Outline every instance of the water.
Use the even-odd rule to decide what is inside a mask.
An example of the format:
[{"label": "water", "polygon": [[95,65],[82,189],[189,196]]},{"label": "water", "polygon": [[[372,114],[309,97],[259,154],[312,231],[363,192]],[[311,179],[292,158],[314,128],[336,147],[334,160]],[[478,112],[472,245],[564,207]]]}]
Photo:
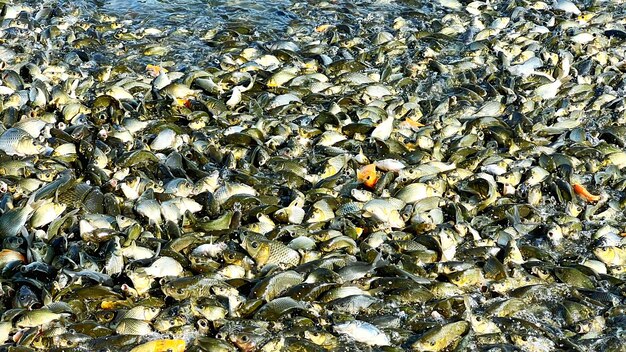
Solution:
[{"label": "water", "polygon": [[[178,68],[185,69],[191,66],[204,66],[214,64],[216,52],[209,41],[217,33],[227,30],[236,35],[244,33],[253,40],[266,40],[285,32],[289,23],[298,17],[288,9],[294,2],[281,0],[277,1],[217,1],[187,0],[171,1],[149,0],[115,0],[111,1],[89,0],[67,1],[68,0],[51,1],[78,17],[73,20],[66,18],[68,22],[99,23],[106,25],[112,22],[116,25],[115,35],[105,30],[98,35],[108,44],[119,42],[120,53],[105,51],[99,53],[107,58],[103,61],[128,65],[135,69],[148,63],[175,63]],[[145,57],[142,52],[146,45],[161,45],[169,49],[167,54],[157,57]],[[36,7],[43,6],[40,1],[27,0],[23,3]],[[136,35],[135,40],[119,36]]]},{"label": "water", "polygon": [[[203,67],[217,65],[216,41],[222,42],[225,35],[230,42],[265,43],[274,40],[288,40],[298,33],[314,31],[317,26],[328,23],[332,24],[341,23],[346,24],[346,32],[354,34],[363,26],[384,28],[393,22],[394,17],[403,16],[412,21],[419,21],[421,17],[429,13],[428,4],[417,6],[410,1],[365,1],[355,2],[342,0],[334,1],[309,1],[269,0],[253,1],[249,0],[227,1],[180,0],[176,1],[144,0],[121,0],[105,1],[82,0],[71,2],[71,6],[80,8],[82,20],[91,22],[102,15],[113,16],[121,26],[117,33],[139,33],[141,38],[124,42],[126,56],[130,64],[144,65],[150,63],[174,62],[182,70],[190,66]],[[141,56],[141,47],[157,43],[169,49],[168,53],[158,58]],[[140,34],[159,29],[161,34],[144,36]],[[118,55],[108,59],[119,59]]]},{"label": "water", "polygon": [[202,1],[196,0],[162,1],[154,0],[134,1],[116,0],[104,2],[98,6],[99,10],[109,14],[118,15],[123,18],[131,18],[134,24],[141,24],[145,26],[169,29],[176,28],[192,31],[217,27],[234,20],[255,24],[271,31],[284,30],[290,19],[296,16],[287,9],[292,1]]}]

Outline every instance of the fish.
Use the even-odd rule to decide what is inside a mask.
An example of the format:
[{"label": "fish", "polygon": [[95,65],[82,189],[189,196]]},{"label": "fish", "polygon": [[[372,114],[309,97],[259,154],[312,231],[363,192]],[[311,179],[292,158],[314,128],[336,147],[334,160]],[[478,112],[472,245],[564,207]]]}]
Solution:
[{"label": "fish", "polygon": [[185,340],[179,339],[161,339],[159,340],[153,340],[142,344],[135,347],[130,350],[132,352],[151,352],[164,351],[181,352],[185,351],[186,345]]},{"label": "fish", "polygon": [[3,132],[0,136],[0,150],[4,151],[8,155],[15,155],[19,156],[34,155],[42,153],[44,151],[45,147],[41,145],[35,144],[35,141],[29,133],[19,128],[12,127]]},{"label": "fish", "polygon": [[16,208],[9,210],[0,216],[0,237],[8,237],[17,235],[21,229],[27,222],[33,212],[33,208],[28,204],[24,205],[26,206]]},{"label": "fish", "polygon": [[356,341],[364,343],[368,345],[381,346],[386,346],[390,344],[390,340],[388,336],[375,326],[366,322],[358,320],[353,320],[351,321],[340,324],[334,326],[334,330],[339,333],[347,335]]},{"label": "fish", "polygon": [[596,202],[600,200],[601,198],[600,196],[594,195],[589,192],[588,192],[586,188],[580,184],[573,184],[572,186],[575,193],[588,202]]},{"label": "fish", "polygon": [[116,332],[121,335],[144,335],[151,334],[153,330],[152,329],[149,323],[142,320],[131,318],[124,318],[118,323],[116,328]]},{"label": "fish", "polygon": [[156,77],[162,72],[166,73],[169,71],[165,68],[157,65],[149,64],[147,64],[145,69],[147,73],[149,73],[151,76]]},{"label": "fish", "polygon": [[8,249],[3,249],[0,253],[0,269],[4,268],[8,264],[15,261],[23,262],[27,261],[23,254],[14,250]]},{"label": "fish", "polygon": [[469,322],[463,321],[458,321],[433,328],[424,333],[416,342],[411,345],[412,350],[425,351],[439,351],[448,347],[459,340],[461,336],[467,332],[470,326]]},{"label": "fish", "polygon": [[376,164],[371,164],[361,167],[357,173],[357,180],[362,183],[367,187],[371,189],[374,188],[379,178],[377,171]]},{"label": "fish", "polygon": [[593,249],[594,255],[601,261],[607,265],[612,266],[623,266],[626,262],[626,248],[618,246],[600,246]]},{"label": "fish", "polygon": [[249,186],[245,184],[237,183],[229,183],[217,188],[214,194],[216,201],[220,204],[224,203],[231,197],[237,195],[248,195],[255,196],[259,193],[254,188]]},{"label": "fish", "polygon": [[16,324],[17,327],[34,327],[42,325],[48,324],[54,321],[62,318],[69,315],[65,313],[56,313],[50,310],[51,309],[42,308],[25,312],[17,321]]},{"label": "fish", "polygon": [[553,0],[553,9],[565,12],[570,14],[579,15],[582,13],[576,4],[571,1],[567,0]]},{"label": "fish", "polygon": [[209,276],[200,276],[176,278],[161,286],[161,289],[166,296],[172,297],[177,300],[183,300],[192,297],[199,297],[207,294],[210,292],[214,292],[221,295],[237,295],[238,291],[226,282],[218,278],[214,278]]},{"label": "fish", "polygon": [[395,117],[393,114],[389,114],[389,116],[384,119],[371,133],[371,138],[377,140],[381,141],[385,141],[390,138],[392,131],[393,133],[393,128]]},{"label": "fish", "polygon": [[[626,141],[623,77],[626,67],[622,4],[605,0],[600,6],[569,0],[518,2],[503,1],[361,2],[356,6],[347,1],[286,3],[238,4],[246,20],[222,15],[229,7],[174,9],[170,3],[120,2],[109,10],[78,0],[58,5],[21,1],[1,5],[0,56],[0,224],[3,313],[0,325],[0,342],[28,350],[317,351],[405,350],[428,351],[475,350],[620,350],[623,318],[623,279],[626,268],[624,228]],[[135,22],[132,13],[151,14]]]},{"label": "fish", "polygon": [[150,266],[145,268],[145,273],[151,276],[158,278],[170,276],[173,277],[177,277],[181,275],[184,269],[180,263],[174,259],[170,257],[161,257],[153,262]]},{"label": "fish", "polygon": [[255,261],[258,267],[261,268],[268,264],[273,265],[281,265],[287,267],[292,267],[297,265],[300,263],[301,257],[299,253],[280,242],[269,240],[260,235],[248,235],[244,237],[242,245],[243,247]]}]

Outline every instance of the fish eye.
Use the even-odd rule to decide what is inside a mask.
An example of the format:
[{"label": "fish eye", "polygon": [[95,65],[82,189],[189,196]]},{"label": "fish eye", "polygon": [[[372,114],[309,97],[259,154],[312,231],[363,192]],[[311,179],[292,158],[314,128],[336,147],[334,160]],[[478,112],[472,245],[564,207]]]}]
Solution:
[{"label": "fish eye", "polygon": [[226,337],[220,332],[219,331],[216,335],[216,338],[219,339],[223,339]]},{"label": "fish eye", "polygon": [[248,336],[247,335],[243,335],[241,338],[241,341],[244,342],[248,342],[250,340]]},{"label": "fish eye", "polygon": [[435,341],[430,341],[430,346],[434,346],[435,345]]},{"label": "fish eye", "polygon": [[183,294],[184,292],[185,291],[181,288],[179,288],[175,291],[179,294]]},{"label": "fish eye", "polygon": [[257,248],[259,247],[259,243],[257,241],[253,241],[251,244],[252,249],[253,248]]}]

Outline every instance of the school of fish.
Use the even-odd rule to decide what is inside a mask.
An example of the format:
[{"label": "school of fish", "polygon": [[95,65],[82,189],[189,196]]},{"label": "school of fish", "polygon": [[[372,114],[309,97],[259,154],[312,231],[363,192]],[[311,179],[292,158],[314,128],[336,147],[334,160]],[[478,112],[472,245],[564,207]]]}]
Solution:
[{"label": "school of fish", "polygon": [[623,0],[546,0],[329,1],[290,2],[283,33],[234,17],[193,31],[180,19],[158,29],[124,14],[117,16],[77,1],[14,1],[0,0],[0,351],[558,351],[626,351],[626,6]]}]

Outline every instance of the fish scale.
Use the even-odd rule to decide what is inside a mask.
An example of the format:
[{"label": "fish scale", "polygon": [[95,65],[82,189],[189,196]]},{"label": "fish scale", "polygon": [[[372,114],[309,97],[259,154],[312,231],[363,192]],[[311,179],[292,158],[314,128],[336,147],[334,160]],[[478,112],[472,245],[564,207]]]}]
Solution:
[{"label": "fish scale", "polygon": [[269,240],[259,235],[247,235],[244,240],[243,246],[257,263],[260,268],[268,264],[283,265],[291,267],[300,263],[300,254],[281,242]]},{"label": "fish scale", "polygon": [[252,288],[251,293],[252,297],[262,298],[268,301],[279,295],[284,291],[303,282],[304,278],[298,273],[294,271],[287,271],[265,279],[259,282]]},{"label": "fish scale", "polygon": [[58,200],[63,203],[68,205],[77,204],[81,204],[86,196],[92,188],[89,184],[83,183],[78,183],[75,187],[71,187],[63,192],[58,193]]},{"label": "fish scale", "polygon": [[33,139],[29,133],[19,128],[10,128],[0,135],[0,149],[9,155],[20,155],[18,156],[37,154],[42,150],[36,147]]}]

